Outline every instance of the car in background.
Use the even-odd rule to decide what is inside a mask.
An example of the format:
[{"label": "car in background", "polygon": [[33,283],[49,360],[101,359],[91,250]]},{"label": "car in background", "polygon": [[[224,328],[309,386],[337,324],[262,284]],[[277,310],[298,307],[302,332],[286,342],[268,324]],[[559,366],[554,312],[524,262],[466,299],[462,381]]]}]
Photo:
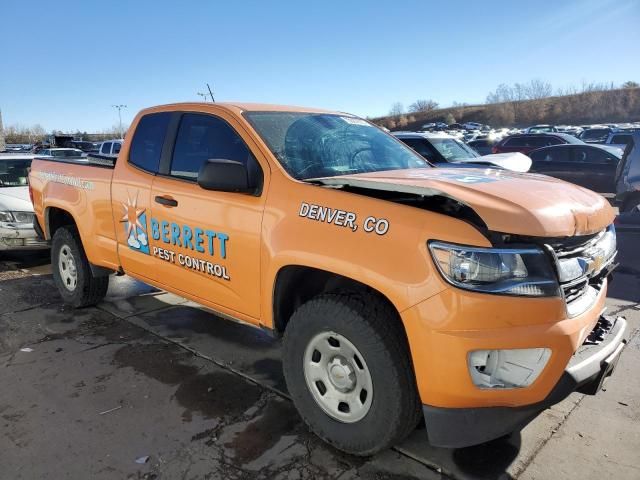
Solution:
[{"label": "car in background", "polygon": [[462,125],[463,129],[468,130],[482,130],[489,127],[480,123],[474,122],[467,122]]},{"label": "car in background", "polygon": [[587,143],[591,143],[604,144],[609,136],[613,131],[612,127],[605,126],[600,127],[590,128],[585,130],[581,133],[579,137],[583,142]]},{"label": "car in background", "polygon": [[25,250],[44,249],[48,248],[47,243],[38,239],[33,223],[34,215],[32,203],[30,199],[28,183],[28,172],[34,155],[0,155],[0,252],[10,250]]},{"label": "car in background", "polygon": [[531,173],[540,173],[564,180],[601,193],[614,193],[616,170],[623,154],[617,149],[607,148],[599,145],[577,144],[563,144],[544,147],[532,151],[527,155],[532,159]]},{"label": "car in background", "polygon": [[494,155],[482,156],[462,141],[443,133],[407,132],[392,132],[394,136],[414,150],[423,157],[436,166],[447,167],[452,164],[463,164],[470,167],[496,167],[523,172],[528,171],[531,163],[527,157],[522,155]]},{"label": "car in background", "polygon": [[101,143],[99,148],[98,155],[115,159],[118,155],[121,149],[122,145],[124,141],[123,139],[115,139],[113,140],[108,140]]},{"label": "car in background", "polygon": [[65,148],[73,148],[81,150],[86,153],[98,152],[97,151],[100,145],[94,142],[86,141],[73,140],[65,143]]},{"label": "car in background", "polygon": [[539,125],[531,126],[526,129],[525,128],[525,133],[531,134],[532,133],[547,133],[558,132],[558,129],[554,126],[546,124],[541,124]]},{"label": "car in background", "polygon": [[640,131],[635,131],[632,135],[632,139],[627,145],[621,161],[616,172],[616,202],[619,206],[621,212],[626,212],[640,215]]},{"label": "car in background", "polygon": [[604,144],[608,146],[620,148],[623,152],[627,146],[632,140],[633,136],[633,131],[623,131],[610,132]]},{"label": "car in background", "polygon": [[583,132],[583,128],[577,126],[565,125],[557,125],[556,128],[558,132],[563,133],[569,134],[574,136],[577,137]]},{"label": "car in background", "polygon": [[85,157],[88,155],[80,149],[70,148],[46,148],[38,151],[37,156],[42,157],[67,158],[80,158]]},{"label": "car in background", "polygon": [[501,140],[493,146],[492,151],[494,154],[501,153],[518,152],[526,154],[531,151],[540,148],[553,145],[568,144],[582,144],[585,143],[568,134],[555,132],[551,133],[523,134],[517,134],[506,137]]},{"label": "car in background", "polygon": [[480,155],[487,155],[492,154],[492,148],[496,141],[490,139],[488,136],[487,138],[469,141],[467,145],[477,152]]},{"label": "car in background", "polygon": [[5,152],[8,153],[14,153],[29,152],[33,146],[29,144],[6,144],[5,147]]}]

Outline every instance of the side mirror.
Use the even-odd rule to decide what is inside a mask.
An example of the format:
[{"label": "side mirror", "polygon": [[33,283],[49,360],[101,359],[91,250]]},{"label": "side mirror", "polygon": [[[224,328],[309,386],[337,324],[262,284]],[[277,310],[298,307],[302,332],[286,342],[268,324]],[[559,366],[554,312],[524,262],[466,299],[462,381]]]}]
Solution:
[{"label": "side mirror", "polygon": [[200,187],[207,190],[221,191],[226,192],[253,193],[255,189],[250,186],[248,171],[245,165],[240,162],[226,159],[208,159],[201,167],[198,174],[197,182]]}]

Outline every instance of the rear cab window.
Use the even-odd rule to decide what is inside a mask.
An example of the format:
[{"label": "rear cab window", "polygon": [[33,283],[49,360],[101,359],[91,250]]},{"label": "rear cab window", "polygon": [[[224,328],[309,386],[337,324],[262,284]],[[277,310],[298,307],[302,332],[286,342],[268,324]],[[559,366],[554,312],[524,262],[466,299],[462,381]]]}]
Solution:
[{"label": "rear cab window", "polygon": [[104,142],[101,148],[101,152],[99,153],[107,155],[111,153],[111,142],[106,142],[105,144]]},{"label": "rear cab window", "polygon": [[144,115],[140,120],[135,130],[129,153],[129,163],[141,169],[151,173],[157,173],[168,125],[172,114],[171,112],[161,112]]}]

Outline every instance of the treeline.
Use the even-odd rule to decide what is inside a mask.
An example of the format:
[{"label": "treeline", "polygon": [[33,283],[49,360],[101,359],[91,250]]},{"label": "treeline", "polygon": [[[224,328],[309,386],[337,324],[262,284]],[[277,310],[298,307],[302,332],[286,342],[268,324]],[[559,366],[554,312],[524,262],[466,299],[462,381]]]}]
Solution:
[{"label": "treeline", "polygon": [[580,86],[556,91],[554,96],[551,84],[538,80],[533,80],[526,84],[501,85],[493,92],[489,93],[486,103],[481,105],[455,104],[451,107],[442,109],[434,108],[416,111],[403,112],[399,103],[393,104],[390,115],[371,119],[374,123],[392,129],[418,129],[425,123],[442,121],[448,124],[472,121],[491,125],[497,127],[522,127],[540,123],[559,124],[582,124],[640,121],[640,85],[634,82],[628,82],[617,88],[611,84],[584,84]]}]

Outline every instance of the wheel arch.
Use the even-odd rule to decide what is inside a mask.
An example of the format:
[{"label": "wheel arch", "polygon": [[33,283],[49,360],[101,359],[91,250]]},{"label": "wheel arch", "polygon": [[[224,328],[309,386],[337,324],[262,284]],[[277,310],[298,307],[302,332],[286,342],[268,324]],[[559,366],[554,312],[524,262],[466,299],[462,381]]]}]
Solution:
[{"label": "wheel arch", "polygon": [[[44,234],[46,240],[51,241],[56,231],[61,228],[69,226],[74,228],[78,233],[81,243],[83,243],[82,233],[78,227],[78,223],[70,212],[66,209],[55,206],[50,206],[45,208],[44,213]],[[97,265],[89,261],[89,264],[93,277],[105,277],[111,275],[115,270]]]},{"label": "wheel arch", "polygon": [[55,206],[47,206],[44,211],[44,232],[46,240],[51,240],[57,229],[66,226],[72,226],[78,229],[78,225],[72,214],[66,209]]},{"label": "wheel arch", "polygon": [[388,304],[396,314],[397,321],[406,335],[399,311],[390,299],[379,290],[350,277],[318,268],[305,265],[291,264],[280,268],[275,277],[272,300],[272,330],[280,335],[284,331],[291,316],[298,307],[315,296],[339,290],[343,291],[364,292],[372,293]]}]

